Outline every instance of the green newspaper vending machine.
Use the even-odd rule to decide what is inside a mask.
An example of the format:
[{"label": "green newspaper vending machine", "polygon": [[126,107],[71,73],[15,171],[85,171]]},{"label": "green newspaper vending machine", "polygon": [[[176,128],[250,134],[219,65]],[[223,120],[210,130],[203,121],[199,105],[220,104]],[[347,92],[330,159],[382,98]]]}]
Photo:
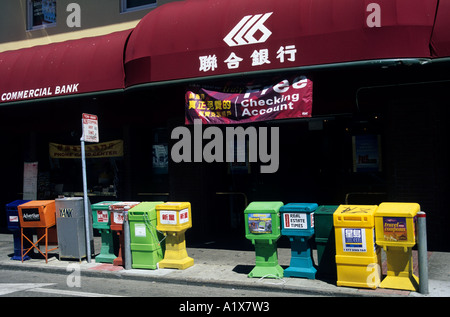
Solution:
[{"label": "green newspaper vending machine", "polygon": [[250,240],[255,248],[255,253],[256,257],[255,266],[252,271],[248,274],[248,277],[256,277],[279,278],[283,277],[283,270],[278,263],[277,248],[277,240],[281,237],[279,211],[283,204],[282,202],[253,202],[248,205],[244,212],[245,216],[245,222],[246,238]]}]

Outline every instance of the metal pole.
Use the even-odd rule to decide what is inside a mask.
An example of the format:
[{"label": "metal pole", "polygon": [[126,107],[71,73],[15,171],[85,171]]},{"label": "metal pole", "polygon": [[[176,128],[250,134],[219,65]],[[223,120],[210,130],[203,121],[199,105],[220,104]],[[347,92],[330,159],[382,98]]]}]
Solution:
[{"label": "metal pole", "polygon": [[419,275],[419,292],[423,294],[429,294],[428,285],[428,267],[427,244],[426,219],[426,212],[421,211],[417,214],[418,236],[418,253]]},{"label": "metal pole", "polygon": [[127,207],[125,207],[124,214],[123,230],[124,238],[124,248],[125,262],[124,269],[127,270],[131,269],[131,255],[130,234],[130,230],[128,218],[128,211]]},{"label": "metal pole", "polygon": [[86,246],[86,251],[87,263],[91,263],[91,256],[90,237],[90,233],[89,235],[90,230],[89,211],[88,204],[87,185],[86,166],[85,149],[84,132],[83,130],[83,135],[80,141],[81,141],[81,156],[82,164],[83,186],[84,208],[85,224]]}]

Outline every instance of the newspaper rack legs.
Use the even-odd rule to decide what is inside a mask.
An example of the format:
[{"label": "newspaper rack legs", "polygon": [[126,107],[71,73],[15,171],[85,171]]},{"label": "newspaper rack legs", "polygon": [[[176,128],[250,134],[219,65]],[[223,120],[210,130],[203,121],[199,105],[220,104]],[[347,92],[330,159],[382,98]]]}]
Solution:
[{"label": "newspaper rack legs", "polygon": [[[38,235],[38,239],[35,243],[28,238],[23,232],[23,228],[21,228],[21,244],[22,264],[24,259],[24,258],[27,254],[29,252],[34,248],[38,250],[40,254],[44,256],[46,263],[48,263],[48,252],[58,249],[58,247],[52,248],[53,249],[48,249],[48,229],[49,228],[45,227],[45,232],[40,238]],[[39,242],[45,238],[45,254],[40,250],[39,246]],[[25,250],[23,248],[24,237],[31,245],[31,246]]]}]

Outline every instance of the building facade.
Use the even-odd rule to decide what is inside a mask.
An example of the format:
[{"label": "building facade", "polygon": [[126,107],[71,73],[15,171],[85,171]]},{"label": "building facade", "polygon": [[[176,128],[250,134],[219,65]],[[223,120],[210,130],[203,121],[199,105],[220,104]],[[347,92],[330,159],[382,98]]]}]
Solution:
[{"label": "building facade", "polygon": [[2,32],[0,32],[0,52],[64,41],[86,37],[91,37],[134,28],[143,16],[157,7],[172,1],[168,0],[124,0],[110,1],[106,0],[92,1],[82,0],[78,1],[60,0],[21,0],[17,1],[5,1],[1,4],[0,25]]},{"label": "building facade", "polygon": [[[320,205],[358,204],[378,204],[386,201],[417,202],[427,214],[429,249],[450,250],[447,224],[450,220],[444,206],[449,183],[448,101],[445,94],[450,84],[448,58],[450,54],[446,18],[450,5],[442,1],[413,0],[414,6],[400,1],[373,1],[379,5],[371,8],[364,2],[355,0],[315,2],[299,0],[280,3],[268,0],[249,1],[188,0],[155,4],[129,1],[129,5],[144,5],[123,11],[123,1],[95,1],[96,5],[114,2],[109,17],[95,18],[99,13],[92,1],[78,2],[81,8],[81,29],[67,26],[69,1],[56,1],[56,27],[51,18],[31,31],[24,9],[28,1],[21,1],[21,23],[21,33],[2,35],[0,67],[5,79],[0,82],[0,114],[5,120],[0,130],[4,136],[1,147],[8,150],[3,167],[2,204],[21,198],[24,190],[24,163],[38,162],[36,196],[41,199],[63,195],[78,195],[81,191],[81,164],[75,153],[81,136],[81,113],[98,115],[101,147],[92,147],[92,158],[88,160],[88,182],[91,202],[106,200],[166,200],[191,202],[193,227],[187,233],[187,242],[245,240],[243,210],[250,201],[316,202]],[[233,152],[246,154],[246,160],[205,159],[209,154],[214,157],[217,153],[207,148],[212,136],[206,137],[208,127],[215,127],[216,135],[226,135],[227,127],[240,127],[268,131],[266,154],[277,149],[277,169],[269,174],[260,172],[267,162],[262,155],[253,161],[250,157],[252,146],[250,138],[241,146],[234,144]],[[180,137],[173,134],[181,126],[190,132],[190,160],[174,158],[172,150],[180,148]],[[259,120],[262,115],[288,108],[291,101],[310,105],[296,116]],[[309,83],[312,91],[307,99],[291,92],[305,87]],[[201,128],[190,123],[187,114],[193,111],[202,124]],[[240,106],[233,101],[252,93],[256,95]],[[251,122],[232,121],[246,113],[253,115]]]}]

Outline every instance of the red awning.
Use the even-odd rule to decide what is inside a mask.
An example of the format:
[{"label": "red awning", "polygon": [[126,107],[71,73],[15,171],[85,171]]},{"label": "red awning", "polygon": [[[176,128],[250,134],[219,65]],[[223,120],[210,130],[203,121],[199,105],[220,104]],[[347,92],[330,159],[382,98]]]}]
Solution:
[{"label": "red awning", "polygon": [[[281,1],[265,0],[229,0],[225,1],[211,0],[187,0],[167,4],[157,8],[145,16],[133,31],[128,42],[125,58],[126,87],[143,83],[275,69],[356,61],[399,58],[430,58],[429,44],[438,0],[322,0],[285,0]],[[373,8],[373,3],[380,5]]]},{"label": "red awning", "polygon": [[4,103],[50,97],[106,91],[124,88],[124,77],[123,56],[126,42],[131,30],[126,30],[102,36],[73,40],[0,53],[0,103]]}]

